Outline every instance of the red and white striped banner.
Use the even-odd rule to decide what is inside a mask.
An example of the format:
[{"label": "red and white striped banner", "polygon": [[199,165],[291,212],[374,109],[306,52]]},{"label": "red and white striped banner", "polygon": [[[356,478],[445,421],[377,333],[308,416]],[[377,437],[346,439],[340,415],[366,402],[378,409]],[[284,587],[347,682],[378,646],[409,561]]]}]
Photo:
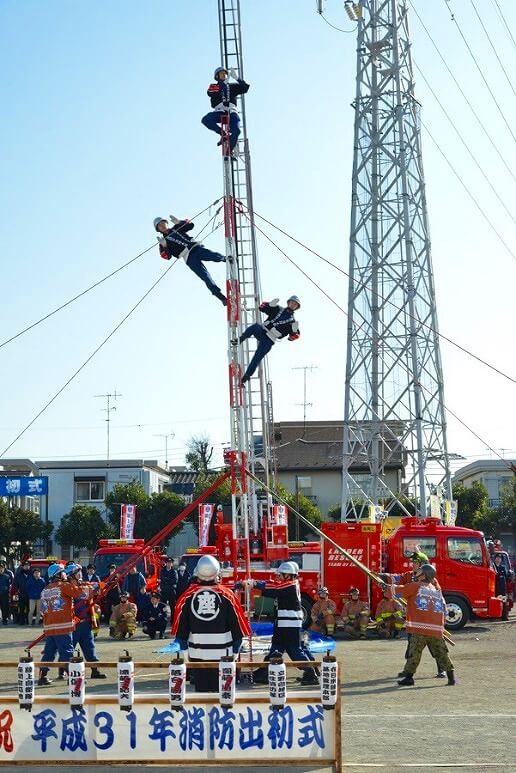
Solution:
[{"label": "red and white striped banner", "polygon": [[209,531],[213,514],[215,509],[215,504],[199,504],[199,547],[207,546],[208,544]]},{"label": "red and white striped banner", "polygon": [[136,516],[137,506],[130,504],[122,504],[121,507],[120,534],[120,539],[133,539],[133,535]]}]

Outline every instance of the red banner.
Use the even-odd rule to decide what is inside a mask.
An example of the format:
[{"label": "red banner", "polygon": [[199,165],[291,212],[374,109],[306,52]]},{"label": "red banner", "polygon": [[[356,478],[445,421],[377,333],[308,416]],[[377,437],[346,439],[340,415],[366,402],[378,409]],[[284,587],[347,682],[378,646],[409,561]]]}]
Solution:
[{"label": "red banner", "polygon": [[120,534],[120,539],[133,539],[133,535],[136,516],[137,506],[130,504],[122,504],[121,507]]},{"label": "red banner", "polygon": [[209,531],[213,514],[215,509],[215,505],[209,503],[199,504],[199,547],[203,547],[208,545]]}]

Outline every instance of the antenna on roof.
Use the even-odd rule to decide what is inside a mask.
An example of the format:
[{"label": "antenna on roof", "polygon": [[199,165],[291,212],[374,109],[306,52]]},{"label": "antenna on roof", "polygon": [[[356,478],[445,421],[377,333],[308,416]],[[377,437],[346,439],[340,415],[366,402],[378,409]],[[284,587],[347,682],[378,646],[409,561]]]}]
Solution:
[{"label": "antenna on roof", "polygon": [[295,404],[299,406],[303,406],[303,433],[302,437],[304,438],[306,433],[306,427],[307,407],[311,407],[314,405],[310,402],[307,402],[307,371],[311,372],[319,366],[311,365],[309,366],[300,366],[291,369],[296,370],[303,370],[303,403]]}]

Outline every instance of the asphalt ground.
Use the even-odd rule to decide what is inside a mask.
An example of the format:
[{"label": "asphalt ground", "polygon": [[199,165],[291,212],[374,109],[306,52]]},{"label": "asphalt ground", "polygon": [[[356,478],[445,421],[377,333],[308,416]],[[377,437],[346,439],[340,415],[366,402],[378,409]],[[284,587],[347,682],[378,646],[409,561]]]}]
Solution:
[{"label": "asphalt ground", "polygon": [[[343,767],[346,773],[362,773],[368,770],[428,772],[437,769],[441,771],[516,771],[516,613],[506,622],[477,622],[454,634],[456,646],[450,650],[458,683],[453,687],[447,686],[446,679],[435,679],[435,664],[426,650],[416,676],[416,687],[399,689],[396,678],[404,663],[405,639],[384,641],[374,638],[364,641],[338,640],[336,653],[341,665],[342,695],[342,733]],[[17,660],[27,643],[40,629],[10,625],[0,628],[0,660]],[[139,631],[134,639],[125,643],[135,660],[168,660],[169,656],[154,652],[165,642],[151,641]],[[107,627],[103,627],[97,640],[97,652],[100,660],[115,661],[124,644],[109,639]],[[0,668],[0,695],[16,694],[15,672]],[[138,683],[145,681],[151,691],[163,691],[165,670],[139,676]],[[114,681],[109,678],[102,681],[89,681],[88,692],[114,693]],[[300,773],[328,772],[329,768],[314,768],[308,765],[293,768]],[[44,766],[45,773],[67,773],[72,766]],[[57,681],[45,691],[52,694],[64,693],[64,683]],[[270,768],[256,767],[261,773],[285,771],[293,765]],[[199,766],[179,766],[182,773],[198,773]],[[250,767],[230,767],[228,773],[248,773]],[[3,766],[0,771],[19,772],[20,766]],[[127,773],[137,772],[141,766],[123,766]],[[106,766],[88,766],[89,771],[105,770]],[[23,766],[28,773],[38,770],[36,766]],[[42,651],[37,646],[33,651],[36,660]]]}]

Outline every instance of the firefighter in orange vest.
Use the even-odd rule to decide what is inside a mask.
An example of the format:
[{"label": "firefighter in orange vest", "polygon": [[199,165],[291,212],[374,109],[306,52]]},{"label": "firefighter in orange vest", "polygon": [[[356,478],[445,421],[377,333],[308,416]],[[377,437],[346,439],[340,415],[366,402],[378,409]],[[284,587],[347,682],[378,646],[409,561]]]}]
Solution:
[{"label": "firefighter in orange vest", "polygon": [[344,602],[341,614],[342,619],[344,623],[344,631],[354,638],[358,637],[362,639],[366,639],[366,633],[369,621],[369,608],[367,603],[360,600],[358,587],[351,587],[349,592],[350,598]]},{"label": "firefighter in orange vest", "polygon": [[437,662],[439,670],[445,671],[448,678],[448,685],[455,685],[454,667],[449,657],[444,636],[444,627],[446,608],[446,604],[440,588],[434,583],[436,575],[434,567],[429,564],[422,564],[420,571],[421,576],[419,581],[402,586],[396,585],[384,586],[392,598],[397,593],[402,592],[407,602],[406,623],[407,631],[412,636],[409,654],[405,668],[405,676],[397,684],[402,687],[414,685],[414,675],[420,662],[423,650],[427,647]]},{"label": "firefighter in orange vest", "polygon": [[387,590],[384,590],[384,597],[377,606],[375,615],[377,635],[381,638],[397,638],[400,632],[403,628],[403,615],[399,603],[388,594]]},{"label": "firefighter in orange vest", "polygon": [[[60,564],[52,564],[48,570],[49,584],[43,589],[41,597],[41,610],[45,639],[45,643],[41,660],[45,662],[53,661],[56,654],[58,654],[60,663],[69,662],[73,652],[72,634],[75,628],[73,613],[73,601],[82,596],[84,591],[76,577],[72,576],[68,582],[64,573],[64,567]],[[47,676],[49,668],[44,666],[40,671],[38,686],[46,686],[52,683]]]},{"label": "firefighter in orange vest", "polygon": [[318,591],[318,600],[312,605],[311,614],[312,624],[309,630],[327,635],[333,635],[335,628],[335,623],[336,603],[329,598],[327,587],[321,587]]}]

